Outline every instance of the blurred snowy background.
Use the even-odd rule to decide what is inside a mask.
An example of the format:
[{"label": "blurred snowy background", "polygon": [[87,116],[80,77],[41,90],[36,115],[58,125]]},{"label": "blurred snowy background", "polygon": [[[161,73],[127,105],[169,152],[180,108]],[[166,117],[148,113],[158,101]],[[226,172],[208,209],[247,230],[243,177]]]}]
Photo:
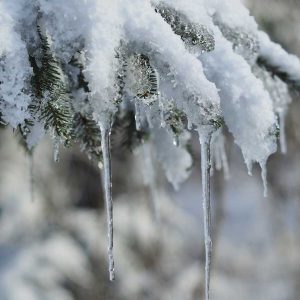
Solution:
[{"label": "blurred snowy background", "polygon": [[[1,130],[0,162],[0,300],[7,300],[172,300],[193,300],[203,298],[204,250],[203,240],[199,150],[197,140],[192,146],[195,162],[191,178],[175,193],[164,178],[158,178],[158,188],[156,196],[160,204],[160,221],[155,220],[152,207],[151,192],[143,185],[143,172],[138,155],[123,150],[113,154],[113,187],[115,206],[115,231],[116,283],[109,283],[106,256],[106,228],[100,174],[98,168],[90,162],[76,149],[61,154],[60,164],[53,163],[52,145],[46,140],[38,147],[34,157],[34,202],[30,199],[30,173],[28,159],[9,130]],[[258,167],[252,177],[248,176],[240,151],[232,142],[226,144],[230,167],[230,178],[225,182],[223,172],[215,172],[213,179],[213,238],[214,246],[211,287],[213,300],[300,300],[300,294],[300,170],[300,104],[296,99],[291,106],[287,119],[288,155],[275,154],[269,160],[269,198],[263,198],[263,190]],[[248,0],[246,3],[262,27],[278,42],[291,52],[300,55],[300,0]]]}]

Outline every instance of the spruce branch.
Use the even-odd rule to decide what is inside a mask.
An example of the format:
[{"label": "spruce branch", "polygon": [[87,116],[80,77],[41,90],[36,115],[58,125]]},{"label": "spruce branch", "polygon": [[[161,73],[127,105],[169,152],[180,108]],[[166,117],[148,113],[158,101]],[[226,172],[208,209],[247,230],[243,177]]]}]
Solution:
[{"label": "spruce branch", "polygon": [[30,60],[34,74],[31,81],[33,92],[33,100],[29,107],[29,110],[33,118],[43,122],[45,130],[53,130],[54,134],[63,139],[68,144],[72,139],[72,126],[73,114],[71,106],[71,99],[66,82],[66,78],[61,67],[59,62],[55,57],[51,50],[48,36],[42,33],[41,28],[37,25],[37,31],[39,35],[40,42],[39,44],[41,57],[37,58],[30,55]]},{"label": "spruce branch", "polygon": [[206,27],[195,23],[190,22],[184,15],[178,12],[174,9],[163,4],[160,4],[155,7],[155,11],[160,14],[165,21],[170,25],[175,34],[179,35],[186,45],[192,47],[199,47],[200,50],[207,52],[214,50],[215,46],[215,41],[213,36]]},{"label": "spruce branch", "polygon": [[222,34],[226,39],[232,43],[232,47],[235,52],[240,55],[244,57],[244,58],[250,65],[254,64],[258,55],[260,47],[259,42],[257,35],[253,33],[248,31],[244,28],[238,27],[233,28],[225,24],[220,22],[221,21],[214,20],[214,22],[219,28]]},{"label": "spruce branch", "polygon": [[151,105],[152,104],[151,98],[159,95],[158,86],[158,77],[155,70],[150,63],[149,58],[142,54],[134,54],[132,58],[132,70],[129,70],[134,74],[135,80],[134,92],[136,93],[136,97],[144,100],[148,99],[147,104]]}]

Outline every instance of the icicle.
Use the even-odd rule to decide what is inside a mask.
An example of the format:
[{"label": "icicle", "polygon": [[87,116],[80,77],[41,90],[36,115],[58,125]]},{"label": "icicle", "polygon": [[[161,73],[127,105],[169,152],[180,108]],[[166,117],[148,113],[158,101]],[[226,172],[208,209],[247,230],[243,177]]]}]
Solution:
[{"label": "icicle", "polygon": [[135,99],[135,117],[136,129],[137,131],[141,131],[141,115],[139,99]]},{"label": "icicle", "polygon": [[59,151],[60,141],[59,137],[56,136],[54,139],[53,146],[53,158],[55,162],[59,162]]},{"label": "icicle", "polygon": [[264,197],[267,197],[268,195],[267,177],[267,172],[266,163],[265,161],[260,163],[261,171],[261,176],[263,181],[264,193]]},{"label": "icicle", "polygon": [[286,112],[282,110],[282,111],[279,112],[279,116],[280,130],[280,144],[281,152],[284,154],[288,153],[287,152],[286,134],[285,133],[285,122]]},{"label": "icicle", "polygon": [[108,238],[108,249],[109,271],[109,276],[111,281],[114,281],[115,277],[114,263],[113,248],[113,212],[112,189],[112,182],[111,167],[110,144],[111,122],[110,120],[99,124],[101,132],[101,142],[103,158],[103,178],[105,194],[105,199],[107,214]]},{"label": "icicle", "polygon": [[211,257],[212,253],[211,227],[211,216],[210,193],[210,171],[211,165],[210,158],[211,154],[210,147],[213,130],[211,127],[204,127],[199,130],[199,137],[201,148],[201,162],[202,184],[203,205],[204,223],[205,247],[205,255],[206,259],[205,264],[205,299],[209,300],[210,280]]},{"label": "icicle", "polygon": [[28,156],[29,173],[29,182],[30,192],[30,196],[31,202],[34,202],[34,168],[33,153],[29,153]]}]

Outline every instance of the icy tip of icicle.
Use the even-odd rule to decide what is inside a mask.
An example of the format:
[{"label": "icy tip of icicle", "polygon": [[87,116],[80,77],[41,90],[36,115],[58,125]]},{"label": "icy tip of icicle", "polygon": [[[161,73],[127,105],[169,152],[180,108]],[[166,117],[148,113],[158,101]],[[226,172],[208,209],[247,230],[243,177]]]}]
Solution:
[{"label": "icy tip of icicle", "polygon": [[261,172],[262,181],[263,181],[264,194],[263,194],[266,199],[268,196],[268,191],[267,174],[266,161],[262,161],[264,162],[260,162]]},{"label": "icy tip of icicle", "polygon": [[[109,276],[109,280],[112,282],[116,281],[115,280],[115,270],[113,267],[110,271]],[[113,259],[112,257],[111,259]]]}]

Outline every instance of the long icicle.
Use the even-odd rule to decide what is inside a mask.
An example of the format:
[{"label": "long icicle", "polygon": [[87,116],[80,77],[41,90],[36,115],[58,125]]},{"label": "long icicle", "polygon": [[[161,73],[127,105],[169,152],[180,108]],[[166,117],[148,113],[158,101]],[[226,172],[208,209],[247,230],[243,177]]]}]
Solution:
[{"label": "long icicle", "polygon": [[105,199],[107,215],[108,239],[108,253],[109,271],[109,275],[110,281],[114,281],[115,279],[114,261],[113,250],[113,211],[112,188],[112,178],[111,163],[110,146],[111,120],[100,124],[101,136],[101,143],[103,158],[103,171],[104,181]]},{"label": "long icicle", "polygon": [[209,300],[210,290],[210,277],[212,249],[211,226],[211,214],[210,191],[210,175],[211,161],[210,163],[211,155],[210,146],[211,144],[212,130],[208,128],[205,132],[199,132],[199,136],[201,149],[201,162],[202,184],[203,207],[204,223],[205,247],[205,299]]}]

